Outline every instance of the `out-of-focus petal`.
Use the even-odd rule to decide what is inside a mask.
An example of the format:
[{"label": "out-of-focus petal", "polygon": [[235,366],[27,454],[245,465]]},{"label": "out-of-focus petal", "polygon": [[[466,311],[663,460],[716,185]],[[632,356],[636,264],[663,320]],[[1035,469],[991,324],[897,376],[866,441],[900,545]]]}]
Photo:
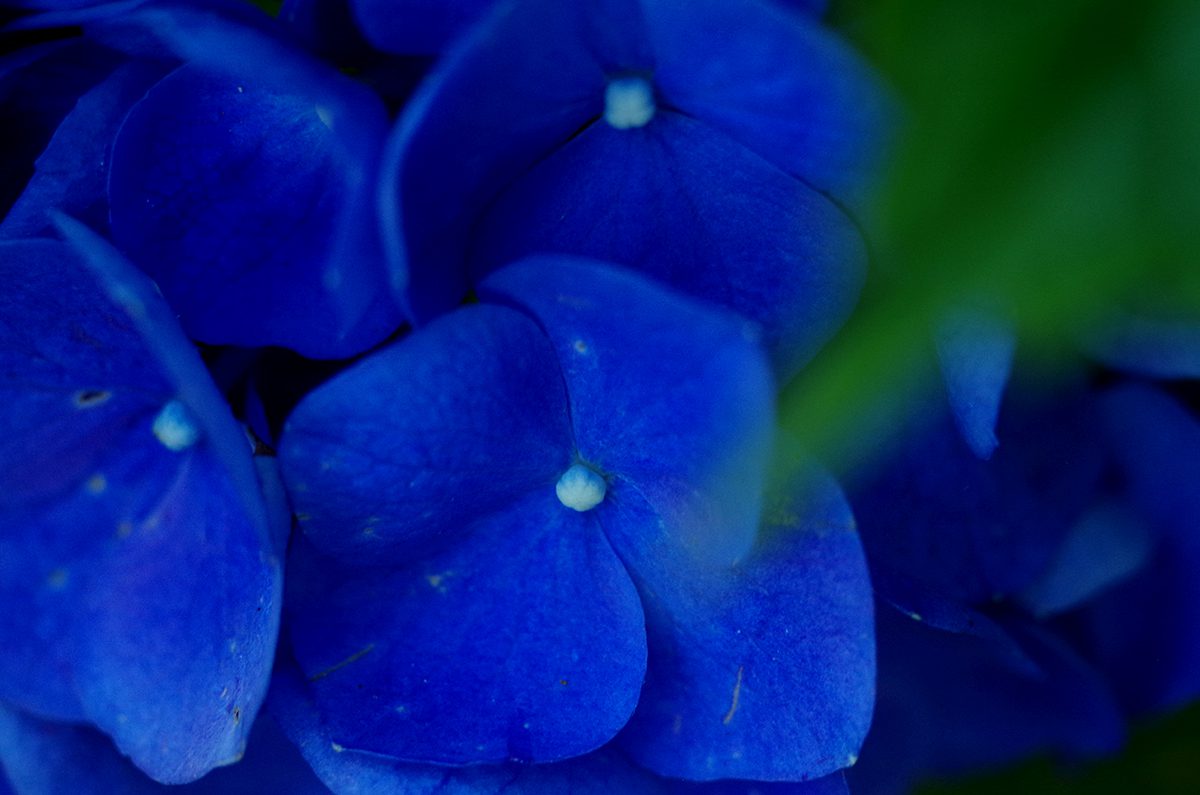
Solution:
[{"label": "out-of-focus petal", "polygon": [[1161,379],[1200,379],[1200,321],[1193,319],[1168,320],[1146,317],[1127,316],[1111,318],[1102,331],[1093,335],[1089,346],[1092,352],[1102,363],[1119,370]]},{"label": "out-of-focus petal", "polygon": [[439,54],[471,24],[479,20],[487,9],[496,4],[495,0],[350,0],[354,15],[364,33],[373,45],[384,51],[396,54]]}]

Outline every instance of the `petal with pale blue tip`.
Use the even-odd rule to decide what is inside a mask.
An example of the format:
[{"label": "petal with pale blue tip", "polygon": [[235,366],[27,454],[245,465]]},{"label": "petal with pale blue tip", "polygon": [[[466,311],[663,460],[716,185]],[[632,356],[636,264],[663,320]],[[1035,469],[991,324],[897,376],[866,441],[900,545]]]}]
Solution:
[{"label": "petal with pale blue tip", "polygon": [[652,61],[644,46],[637,0],[565,3],[554,0],[500,3],[451,50],[408,105],[392,135],[385,158],[381,210],[387,251],[395,285],[415,322],[424,322],[456,305],[468,292],[467,255],[478,216],[501,190],[602,115],[607,73],[650,69]]},{"label": "petal with pale blue tip", "polygon": [[666,104],[731,136],[778,167],[847,203],[856,199],[878,161],[892,112],[878,80],[864,61],[833,33],[812,19],[762,0],[657,0],[644,5],[647,31],[657,65],[653,78]]},{"label": "petal with pale blue tip", "polygon": [[1104,397],[1104,426],[1128,484],[1130,500],[1155,533],[1155,550],[1139,575],[1100,596],[1087,609],[1087,619],[1098,658],[1120,688],[1122,700],[1131,713],[1139,715],[1174,708],[1200,695],[1200,586],[1196,573],[1200,568],[1200,468],[1200,424],[1188,410],[1166,394],[1145,386],[1126,386]]},{"label": "petal with pale blue tip", "polygon": [[[382,250],[369,217],[375,166],[384,134],[385,114],[379,99],[342,76],[329,73],[259,34],[234,29],[234,38],[258,58],[224,52],[180,68],[155,86],[129,113],[113,147],[109,187],[113,240],[159,284],[191,336],[209,343],[286,346],[314,358],[338,358],[360,352],[392,332],[400,321],[399,312],[385,295]],[[194,34],[202,42],[229,31],[230,25]]]},{"label": "petal with pale blue tip", "polygon": [[[148,774],[164,782],[187,782],[240,755],[247,728],[264,696],[278,622],[280,572],[267,535],[267,517],[247,445],[198,359],[147,282],[81,226],[64,222],[62,226],[83,257],[51,241],[5,244],[4,379],[18,421],[32,408],[54,427],[52,455],[38,458],[39,424],[9,435],[0,464],[17,489],[8,491],[0,515],[0,583],[6,603],[24,608],[5,611],[0,628],[11,654],[4,655],[3,698],[39,713],[95,723]],[[154,431],[155,418],[173,401],[187,407],[175,419],[196,431],[190,445],[169,448]],[[81,263],[96,269],[102,292]]]},{"label": "petal with pale blue tip", "polygon": [[498,197],[479,225],[472,255],[472,268],[481,275],[531,253],[558,252],[590,257],[632,267],[691,295],[731,308],[763,325],[764,340],[783,379],[794,373],[845,320],[857,298],[867,262],[861,238],[848,217],[829,201],[723,134],[677,113],[662,109],[641,129],[619,129],[610,123],[595,123],[529,171]]},{"label": "petal with pale blue tip", "polygon": [[[874,695],[873,606],[864,557],[845,498],[827,476],[807,472],[795,483],[795,493],[771,506],[763,520],[764,538],[749,559],[733,567],[686,566],[675,550],[649,548],[627,559],[645,604],[650,651],[647,679],[637,710],[619,740],[634,759],[663,776],[693,780],[740,779],[801,781],[826,776],[854,763],[869,724]],[[650,507],[627,492],[599,517],[610,535],[644,523]]]},{"label": "petal with pale blue tip", "polygon": [[658,514],[649,526],[612,541],[623,558],[632,553],[624,545],[637,546],[658,535],[660,518],[693,555],[730,564],[751,547],[757,527],[773,420],[773,386],[766,362],[744,320],[691,301],[624,269],[565,257],[532,258],[494,273],[480,287],[483,300],[513,303],[532,315],[550,338],[565,377],[577,447],[582,460],[621,481],[613,489],[635,489]]},{"label": "petal with pale blue tip", "polygon": [[591,514],[573,511],[559,503],[550,482],[493,514],[471,524],[453,546],[402,568],[342,568],[301,545],[289,561],[288,626],[294,652],[333,742],[343,747],[415,762],[456,765],[516,761],[545,762],[577,756],[604,745],[624,725],[637,702],[645,670],[645,633],[641,607],[632,583]]},{"label": "petal with pale blue tip", "polygon": [[1015,333],[1008,324],[987,313],[962,311],[946,318],[939,328],[937,338],[938,355],[949,401],[957,424],[967,444],[977,457],[986,460],[991,457],[997,445],[995,426],[1011,369],[1016,343]]},{"label": "petal with pale blue tip", "polygon": [[367,359],[310,393],[287,420],[280,447],[282,470],[304,534],[323,552],[343,559],[374,563],[409,561],[428,544],[454,540],[471,523],[536,487],[543,487],[553,496],[555,482],[570,465],[574,449],[569,422],[567,399],[555,353],[540,330],[527,318],[506,308],[473,306],[453,313]]}]

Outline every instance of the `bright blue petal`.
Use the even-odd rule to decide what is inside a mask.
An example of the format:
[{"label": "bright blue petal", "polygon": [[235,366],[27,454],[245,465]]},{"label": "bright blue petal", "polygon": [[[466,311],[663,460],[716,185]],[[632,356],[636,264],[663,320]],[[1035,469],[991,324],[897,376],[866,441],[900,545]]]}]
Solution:
[{"label": "bright blue petal", "polygon": [[36,162],[36,171],[22,194],[0,226],[0,237],[13,238],[47,235],[52,228],[51,211],[61,211],[86,223],[96,230],[106,230],[108,223],[107,180],[112,141],[121,122],[128,111],[163,74],[163,67],[157,64],[129,63],[119,67],[103,82],[81,97],[75,107],[65,118]]},{"label": "bright blue petal", "polygon": [[878,159],[891,114],[878,81],[865,62],[833,33],[814,21],[761,0],[657,0],[644,4],[646,24],[657,65],[653,79],[666,105],[726,133],[785,171],[845,201],[853,200]]},{"label": "bright blue petal", "polygon": [[988,460],[997,446],[995,427],[1011,368],[1016,344],[1015,332],[1006,324],[983,313],[964,314],[949,317],[939,330],[937,340],[939,360],[950,403],[957,424],[967,444],[978,458]]},{"label": "bright blue petal", "polygon": [[486,10],[497,3],[493,0],[350,0],[354,16],[371,43],[383,51],[398,54],[438,54],[470,25],[480,19]]},{"label": "bright blue petal", "polygon": [[[629,560],[647,611],[650,657],[642,701],[619,741],[634,759],[662,775],[695,780],[735,778],[796,781],[822,777],[854,763],[868,727],[874,698],[874,653],[871,592],[862,551],[846,501],[829,478],[817,475],[802,482],[794,494],[768,511],[763,530],[766,537],[749,560],[733,568],[678,567],[679,556],[669,551]],[[646,506],[627,496],[600,516],[607,529],[624,523],[645,523]]]},{"label": "bright blue petal", "polygon": [[594,750],[616,734],[635,706],[645,670],[645,633],[638,595],[592,515],[564,508],[549,483],[499,512],[474,523],[452,547],[401,569],[339,569],[331,562],[301,548],[290,560],[287,620],[293,648],[332,740],[340,746],[407,760],[456,765],[507,761],[554,761]]},{"label": "bright blue petal", "polygon": [[744,321],[703,307],[653,284],[631,272],[601,264],[561,257],[542,257],[516,264],[491,275],[479,290],[484,300],[512,302],[532,315],[548,335],[560,361],[569,396],[576,443],[581,459],[615,478],[614,491],[634,489],[662,520],[611,539],[623,558],[642,554],[640,548],[668,535],[690,555],[727,564],[739,559],[750,547],[756,534],[773,422],[773,389],[766,363]]},{"label": "bright blue petal", "polygon": [[1154,553],[1139,576],[1102,596],[1087,610],[1097,654],[1119,687],[1125,705],[1134,714],[1167,710],[1200,696],[1200,577],[1200,531],[1200,424],[1187,410],[1170,398],[1146,387],[1126,387],[1106,397],[1105,426],[1134,502],[1142,517],[1150,521],[1157,536]]},{"label": "bright blue petal", "polygon": [[[185,55],[205,54],[161,81],[130,113],[115,143],[109,186],[114,240],[161,285],[190,335],[209,343],[287,346],[313,358],[337,358],[360,352],[389,334],[400,322],[398,311],[385,296],[381,247],[370,217],[376,165],[385,125],[384,108],[370,92],[258,34],[219,23],[196,30],[184,26],[183,34],[169,26],[154,29]],[[175,18],[143,11],[148,23]]]},{"label": "bright blue petal", "polygon": [[326,554],[370,563],[406,562],[430,540],[458,537],[466,526],[538,487],[553,491],[554,482],[570,465],[573,451],[566,395],[554,352],[533,322],[510,310],[493,307],[468,307],[444,318],[371,357],[309,394],[288,419],[280,450],[283,471],[303,532]]},{"label": "bright blue petal", "polygon": [[1092,352],[1102,363],[1119,370],[1161,379],[1200,379],[1200,322],[1193,319],[1166,320],[1143,317],[1123,317],[1108,320],[1103,332],[1093,336],[1090,347]]},{"label": "bright blue petal", "polygon": [[624,130],[596,122],[529,171],[500,196],[481,220],[474,245],[471,267],[482,275],[531,253],[559,251],[632,266],[694,296],[726,306],[764,326],[764,341],[784,378],[795,371],[842,324],[856,300],[865,271],[865,253],[860,237],[848,218],[829,201],[722,134],[682,115],[662,110],[642,129]]},{"label": "bright blue petal", "polygon": [[269,717],[263,716],[257,720],[249,739],[246,756],[236,764],[221,768],[192,784],[168,787],[152,781],[117,752],[110,741],[99,733],[81,726],[48,722],[0,707],[0,768],[14,780],[22,795],[112,795],[117,792],[123,795],[261,795],[266,792],[293,795],[328,795],[329,790],[317,780],[305,761]]},{"label": "bright blue petal", "polygon": [[[121,309],[111,306],[66,246],[46,241],[5,244],[4,379],[10,427],[0,460],[8,484],[2,510],[0,582],[6,604],[22,607],[4,612],[3,698],[37,711],[97,724],[149,774],[163,781],[185,782],[236,756],[265,692],[278,620],[279,567],[268,542],[266,513],[247,445],[190,347],[144,279],[105,260],[115,255],[79,226],[64,225]],[[55,444],[40,458],[44,421]],[[160,422],[168,405],[179,418],[169,428]]]}]

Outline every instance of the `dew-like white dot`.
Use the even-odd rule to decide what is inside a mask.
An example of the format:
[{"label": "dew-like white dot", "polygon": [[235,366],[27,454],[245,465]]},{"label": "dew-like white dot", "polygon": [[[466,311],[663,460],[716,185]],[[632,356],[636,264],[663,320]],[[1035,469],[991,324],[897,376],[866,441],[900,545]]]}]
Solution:
[{"label": "dew-like white dot", "polygon": [[620,130],[639,128],[649,123],[655,114],[656,107],[653,87],[648,81],[640,77],[625,77],[611,80],[606,87],[604,119],[611,126]]},{"label": "dew-like white dot", "polygon": [[166,404],[156,417],[152,427],[153,433],[164,446],[170,450],[178,452],[189,448],[199,439],[200,431],[189,410],[179,400],[172,400]]},{"label": "dew-like white dot", "polygon": [[603,501],[607,488],[606,482],[600,474],[583,464],[575,464],[563,473],[556,485],[556,494],[561,503],[565,506],[579,512],[590,510]]}]

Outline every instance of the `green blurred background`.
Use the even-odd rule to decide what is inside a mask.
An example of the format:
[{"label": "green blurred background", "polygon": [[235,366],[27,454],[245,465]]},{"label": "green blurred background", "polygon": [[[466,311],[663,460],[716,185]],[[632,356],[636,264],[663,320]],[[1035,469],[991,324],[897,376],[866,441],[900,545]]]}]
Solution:
[{"label": "green blurred background", "polygon": [[[1200,0],[842,0],[833,4],[832,21],[879,67],[899,101],[901,129],[884,187],[862,219],[873,249],[873,265],[863,301],[846,328],[786,390],[782,406],[783,424],[837,469],[867,456],[871,434],[861,432],[864,418],[880,422],[925,388],[932,328],[952,305],[983,303],[1015,319],[1022,351],[1049,363],[1069,352],[1116,307],[1159,316],[1200,316]],[[1200,712],[1200,706],[1136,728],[1126,753],[1117,759],[1065,767],[1045,759],[966,781],[930,784],[926,793],[1200,793]]]}]

